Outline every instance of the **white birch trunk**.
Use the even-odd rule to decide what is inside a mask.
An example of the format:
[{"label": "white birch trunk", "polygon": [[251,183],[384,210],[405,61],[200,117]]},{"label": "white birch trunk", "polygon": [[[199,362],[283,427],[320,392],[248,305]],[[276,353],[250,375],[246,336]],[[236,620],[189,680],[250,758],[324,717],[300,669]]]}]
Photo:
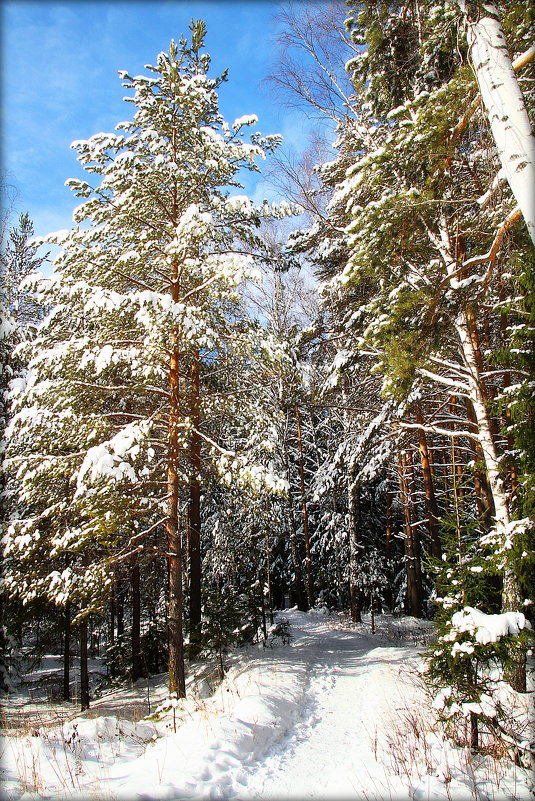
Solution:
[{"label": "white birch trunk", "polygon": [[499,469],[498,457],[492,433],[479,373],[476,355],[470,333],[466,313],[461,311],[454,323],[461,347],[462,355],[469,372],[469,397],[474,409],[478,430],[478,440],[482,447],[486,469],[495,506],[495,518],[497,533],[503,537],[510,522],[510,517],[506,494],[500,474]]},{"label": "white birch trunk", "polygon": [[[486,471],[495,509],[495,521],[496,531],[499,541],[505,542],[511,520],[507,493],[500,475],[498,456],[491,428],[479,367],[466,313],[463,308],[459,313],[453,324],[459,340],[461,354],[467,370],[466,382],[469,398],[473,405],[478,431],[478,440],[482,448]],[[521,600],[517,580],[511,568],[506,563],[503,574],[502,611],[515,611],[521,608]],[[456,264],[452,257],[452,249],[445,219],[440,224],[440,238],[435,238],[435,243],[444,260],[448,274],[451,275],[450,286],[455,289],[455,280]]]},{"label": "white birch trunk", "polygon": [[519,87],[508,50],[496,2],[483,2],[477,11],[475,19],[470,19],[467,0],[456,0],[466,18],[468,43],[482,101],[485,107],[504,173],[524,218],[531,238],[535,245],[535,138],[532,131],[523,95]]},{"label": "white birch trunk", "polygon": [[[496,531],[499,542],[504,542],[508,538],[511,519],[509,509],[507,493],[500,475],[498,457],[492,433],[484,395],[479,373],[479,369],[466,315],[463,310],[458,316],[455,322],[455,327],[460,341],[463,358],[470,372],[469,384],[470,388],[469,395],[474,409],[478,430],[478,439],[482,448],[489,484],[495,508],[495,519]],[[515,574],[506,561],[503,571],[502,611],[517,611],[521,609],[522,600]]]}]

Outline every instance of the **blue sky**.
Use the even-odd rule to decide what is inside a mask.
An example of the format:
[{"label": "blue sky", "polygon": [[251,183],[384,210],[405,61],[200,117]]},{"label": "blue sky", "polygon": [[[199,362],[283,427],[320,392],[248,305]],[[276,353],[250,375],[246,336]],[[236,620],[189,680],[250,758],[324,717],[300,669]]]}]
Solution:
[{"label": "blue sky", "polygon": [[[73,140],[86,138],[99,131],[112,131],[117,122],[131,118],[132,106],[121,99],[127,94],[116,73],[121,68],[133,74],[142,73],[145,64],[155,64],[157,53],[167,49],[171,39],[187,33],[191,18],[204,19],[207,25],[206,49],[212,57],[213,76],[229,68],[229,81],[220,88],[221,113],[231,122],[243,114],[255,113],[259,118],[258,129],[265,133],[282,133],[289,145],[297,149],[306,144],[308,119],[281,106],[262,80],[270,71],[274,60],[277,3],[270,0],[214,0],[210,3],[181,0],[154,0],[74,2],[2,0],[2,167],[9,185],[15,187],[14,221],[21,211],[28,211],[38,234],[71,226],[71,212],[78,203],[63,182],[82,173],[70,144]],[[275,195],[260,181],[246,185],[246,190],[258,200]]]}]

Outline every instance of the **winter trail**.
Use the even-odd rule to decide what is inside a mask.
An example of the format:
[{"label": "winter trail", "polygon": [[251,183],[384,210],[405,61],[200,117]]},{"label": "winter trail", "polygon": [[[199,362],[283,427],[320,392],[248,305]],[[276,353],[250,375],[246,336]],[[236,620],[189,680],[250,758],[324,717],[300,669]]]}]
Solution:
[{"label": "winter trail", "polygon": [[306,693],[308,704],[302,719],[297,723],[287,739],[261,763],[254,766],[241,797],[281,801],[300,798],[335,799],[381,799],[398,798],[400,793],[406,792],[406,787],[388,768],[388,734],[395,716],[403,708],[409,688],[412,696],[417,691],[410,678],[410,662],[416,657],[415,648],[380,647],[376,636],[335,630],[327,619],[315,618],[293,612],[292,623],[295,640],[292,650],[292,657],[296,665],[303,664],[310,678]]},{"label": "winter trail", "polygon": [[291,621],[291,644],[246,649],[234,655],[226,678],[213,697],[206,700],[204,708],[184,717],[176,732],[151,743],[140,757],[128,763],[116,762],[91,783],[95,789],[105,790],[115,799],[172,799],[252,801],[257,798],[272,801],[315,799],[382,801],[407,797],[407,782],[402,782],[389,756],[388,732],[398,708],[410,707],[419,692],[410,677],[411,662],[418,659],[416,648],[388,647],[388,640],[358,631],[339,628],[339,622],[319,613],[302,613],[289,609],[280,615]]},{"label": "winter trail", "polygon": [[[188,698],[164,706],[156,716],[137,722],[127,715],[146,690],[141,686],[114,692],[95,701],[93,709],[60,726],[48,727],[0,740],[1,801],[87,801],[302,801],[310,798],[325,801],[476,801],[528,801],[531,783],[528,772],[511,766],[500,767],[488,757],[471,758],[467,750],[450,748],[437,726],[417,671],[421,661],[416,644],[398,646],[400,633],[428,637],[432,624],[410,618],[381,617],[377,634],[372,635],[367,624],[349,627],[338,617],[287,610],[279,614],[290,622],[292,640],[284,645],[278,638],[272,647],[251,646],[235,651],[228,659],[228,674],[212,696],[205,693],[191,670]],[[165,682],[162,676],[151,697],[165,695]]]}]

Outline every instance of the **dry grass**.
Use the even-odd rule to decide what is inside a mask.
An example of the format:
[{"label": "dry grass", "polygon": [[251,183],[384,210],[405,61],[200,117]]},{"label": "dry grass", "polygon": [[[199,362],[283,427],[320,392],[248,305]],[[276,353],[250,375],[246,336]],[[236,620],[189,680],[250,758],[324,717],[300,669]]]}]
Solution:
[{"label": "dry grass", "polygon": [[[444,784],[446,794],[450,797],[449,786],[454,778],[462,779],[469,793],[466,799],[481,799],[480,784],[486,784],[487,792],[499,794],[499,790],[511,768],[511,754],[505,743],[491,731],[484,731],[481,736],[482,746],[475,752],[470,749],[470,733],[468,721],[464,719],[449,724],[447,733],[445,726],[439,721],[431,704],[432,695],[420,676],[414,679],[420,684],[422,703],[409,703],[399,707],[392,713],[382,746],[388,758],[386,762],[391,771],[409,782],[425,773],[436,777]],[[444,748],[444,743],[451,742],[451,748]]]}]

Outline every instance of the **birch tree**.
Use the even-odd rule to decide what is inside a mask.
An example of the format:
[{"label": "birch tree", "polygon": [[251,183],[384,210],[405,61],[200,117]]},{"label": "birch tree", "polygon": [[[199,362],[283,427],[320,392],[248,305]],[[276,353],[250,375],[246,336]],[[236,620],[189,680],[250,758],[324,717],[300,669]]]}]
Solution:
[{"label": "birch tree", "polygon": [[[535,194],[533,190],[535,183],[535,140],[524,97],[516,76],[500,17],[499,4],[494,2],[482,2],[478,0],[457,0],[465,19],[470,58],[475,74],[482,102],[486,112],[499,155],[502,170],[520,209],[533,244],[535,245]],[[535,58],[535,47],[531,46],[528,58]]]}]

